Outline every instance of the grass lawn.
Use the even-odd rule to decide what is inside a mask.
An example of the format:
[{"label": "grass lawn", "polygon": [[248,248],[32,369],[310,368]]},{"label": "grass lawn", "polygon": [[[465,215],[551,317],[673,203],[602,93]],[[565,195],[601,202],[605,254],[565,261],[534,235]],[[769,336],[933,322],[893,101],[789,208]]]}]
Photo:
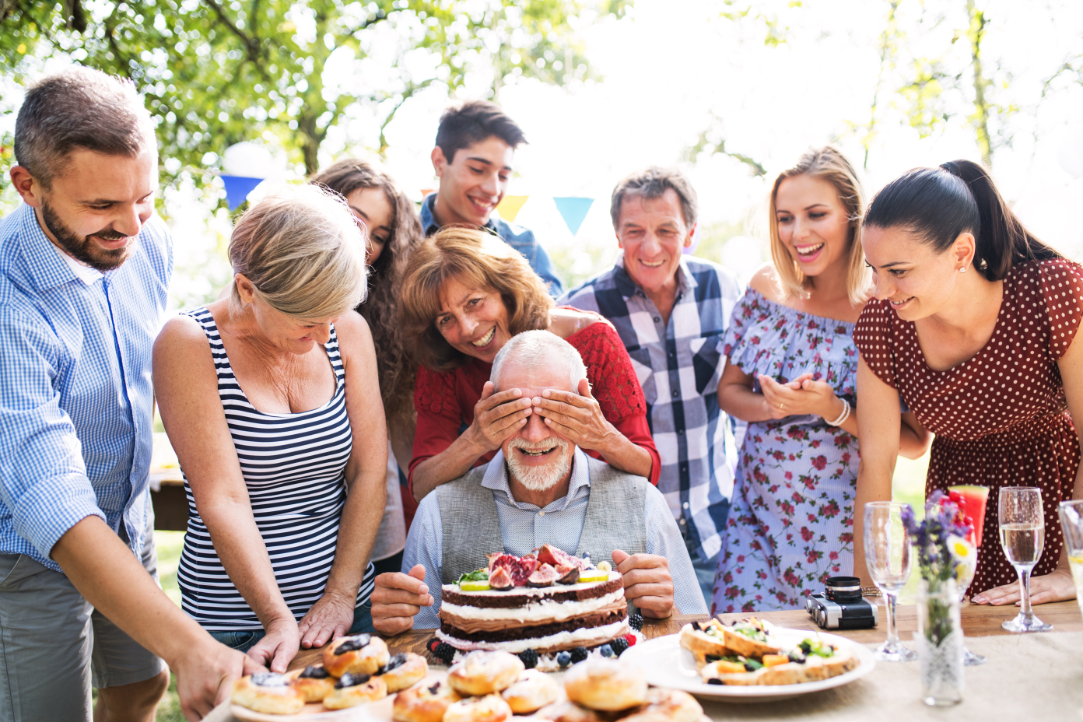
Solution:
[{"label": "grass lawn", "polygon": [[[909,503],[918,515],[923,515],[924,503],[924,489],[928,460],[928,454],[915,462],[899,458],[893,484],[893,499]],[[156,531],[155,536],[159,560],[159,570],[162,587],[168,596],[180,606],[180,594],[177,582],[177,568],[183,545],[184,532]],[[160,722],[184,722],[176,693],[175,680],[173,676],[168,692],[159,707],[156,718]],[[916,575],[913,575],[901,598],[904,603],[913,600],[916,587]]]}]

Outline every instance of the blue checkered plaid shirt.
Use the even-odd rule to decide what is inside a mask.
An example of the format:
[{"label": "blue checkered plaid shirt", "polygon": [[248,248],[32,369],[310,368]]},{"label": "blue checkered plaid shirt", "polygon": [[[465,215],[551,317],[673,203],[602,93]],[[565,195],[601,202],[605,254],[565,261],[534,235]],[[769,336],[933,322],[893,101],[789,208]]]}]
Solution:
[{"label": "blue checkered plaid shirt", "polygon": [[732,273],[715,263],[683,256],[677,270],[677,298],[667,326],[652,301],[637,287],[623,267],[623,254],[613,267],[565,294],[557,303],[599,313],[613,323],[631,357],[648,404],[648,421],[663,464],[658,485],[683,532],[706,561],[719,552],[733,486],[736,449],[726,452],[726,417],[718,407],[717,388],[725,360],[719,345],[743,289]]},{"label": "blue checkered plaid shirt", "polygon": [[172,267],[171,243],[163,222],[155,216],[143,227],[132,255],[120,268],[103,273],[76,267],[44,236],[32,208],[24,204],[0,223],[0,513],[0,553],[26,555],[53,570],[62,571],[49,555],[54,545],[76,522],[94,514],[116,531],[123,528],[134,554],[141,551],[151,508],[147,486],[152,447],[153,393],[151,383],[151,352],[165,306]]}]

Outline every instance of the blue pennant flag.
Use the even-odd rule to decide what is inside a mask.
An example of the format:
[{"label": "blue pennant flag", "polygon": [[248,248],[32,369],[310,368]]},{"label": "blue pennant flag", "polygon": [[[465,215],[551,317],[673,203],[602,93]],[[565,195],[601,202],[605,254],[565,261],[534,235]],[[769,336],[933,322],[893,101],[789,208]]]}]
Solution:
[{"label": "blue pennant flag", "polygon": [[554,197],[553,199],[560,213],[573,236],[576,235],[592,205],[594,199],[590,198],[574,197]]},{"label": "blue pennant flag", "polygon": [[246,201],[247,196],[265,179],[242,176],[220,175],[225,185],[227,197],[227,202],[231,211]]}]

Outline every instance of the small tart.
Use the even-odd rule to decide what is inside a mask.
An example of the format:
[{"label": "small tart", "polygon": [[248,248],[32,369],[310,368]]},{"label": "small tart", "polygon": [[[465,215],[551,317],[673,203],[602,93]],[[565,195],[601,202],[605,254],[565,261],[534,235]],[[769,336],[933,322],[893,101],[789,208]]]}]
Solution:
[{"label": "small tart", "polygon": [[569,699],[590,709],[602,711],[619,711],[642,705],[647,701],[647,682],[641,670],[633,665],[613,660],[590,658],[571,667],[564,677],[565,690]]},{"label": "small tart", "polygon": [[468,654],[449,670],[448,680],[452,687],[461,694],[471,696],[480,696],[502,691],[513,683],[525,669],[523,662],[516,656],[504,651],[475,651]]},{"label": "small tart", "polygon": [[332,642],[323,652],[323,665],[332,676],[340,677],[348,673],[372,675],[389,662],[390,654],[384,641],[378,637],[368,634],[360,634],[338,638]]},{"label": "small tart", "polygon": [[512,709],[497,693],[483,696],[469,698],[451,704],[445,713],[443,722],[502,722],[512,717]]},{"label": "small tart", "polygon": [[259,673],[244,677],[234,682],[231,698],[232,702],[253,711],[268,714],[295,714],[303,709],[305,702],[303,694],[292,686],[286,676],[274,673]]},{"label": "small tart", "polygon": [[415,687],[402,691],[396,696],[393,706],[393,719],[397,722],[442,722],[446,711],[451,704],[460,700],[460,695],[445,681],[430,679]]},{"label": "small tart", "polygon": [[648,690],[648,704],[627,717],[622,718],[622,722],[699,722],[703,717],[703,709],[694,697],[683,691],[655,688]]},{"label": "small tart", "polygon": [[301,692],[306,702],[310,703],[321,702],[333,689],[337,680],[321,665],[308,666],[286,674],[292,686]]},{"label": "small tart", "polygon": [[531,714],[545,706],[554,703],[560,695],[559,685],[547,674],[534,670],[525,670],[512,685],[503,691],[501,695],[515,714]]},{"label": "small tart", "polygon": [[323,705],[329,709],[342,709],[381,699],[387,696],[387,690],[385,682],[379,677],[373,677],[364,674],[356,675],[348,673],[340,678],[329,695],[323,700]]},{"label": "small tart", "polygon": [[386,665],[378,671],[379,676],[386,682],[388,695],[407,688],[422,680],[427,675],[428,667],[426,660],[422,657],[413,653],[393,655]]}]

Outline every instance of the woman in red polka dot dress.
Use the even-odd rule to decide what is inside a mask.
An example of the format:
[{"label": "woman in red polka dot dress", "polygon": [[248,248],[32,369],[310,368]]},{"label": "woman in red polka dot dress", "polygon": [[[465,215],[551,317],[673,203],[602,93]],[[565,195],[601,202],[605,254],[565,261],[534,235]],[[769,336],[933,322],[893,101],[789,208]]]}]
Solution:
[{"label": "woman in red polka dot dress", "polygon": [[860,353],[857,388],[863,407],[880,410],[858,416],[862,459],[857,482],[855,570],[867,585],[862,539],[864,502],[889,499],[899,437],[899,396],[935,436],[925,494],[962,483],[990,486],[983,544],[971,592],[976,603],[1009,604],[1019,599],[1017,576],[998,543],[998,491],[1003,486],[1032,486],[1041,488],[1046,528],[1044,553],[1033,571],[1032,602],[1038,603],[1075,598],[1056,508],[1061,500],[1083,497],[1080,475],[1080,444],[1072,417],[1083,412],[1083,343],[1072,343],[1083,315],[1083,269],[1033,237],[1004,203],[984,168],[969,161],[954,161],[935,169],[915,169],[879,191],[865,216],[862,244],[876,284],[875,295],[860,316],[853,336]]}]

